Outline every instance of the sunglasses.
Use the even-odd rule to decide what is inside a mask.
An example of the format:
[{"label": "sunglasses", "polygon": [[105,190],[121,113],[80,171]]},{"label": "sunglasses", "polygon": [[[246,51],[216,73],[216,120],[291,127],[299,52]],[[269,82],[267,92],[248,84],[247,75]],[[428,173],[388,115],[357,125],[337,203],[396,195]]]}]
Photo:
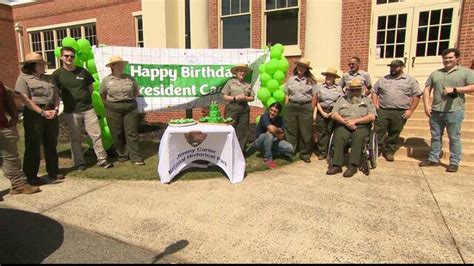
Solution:
[{"label": "sunglasses", "polygon": [[349,63],[348,66],[352,66],[356,64],[353,63]]},{"label": "sunglasses", "polygon": [[66,58],[75,58],[75,55],[62,55]]}]

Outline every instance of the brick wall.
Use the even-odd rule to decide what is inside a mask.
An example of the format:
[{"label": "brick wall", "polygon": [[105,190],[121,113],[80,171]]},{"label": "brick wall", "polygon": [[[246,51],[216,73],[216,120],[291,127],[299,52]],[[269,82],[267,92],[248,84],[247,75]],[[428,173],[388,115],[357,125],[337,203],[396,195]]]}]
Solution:
[{"label": "brick wall", "polygon": [[370,34],[371,4],[371,0],[342,0],[342,21],[341,28],[342,26],[341,41],[341,52],[340,67],[343,71],[347,69],[347,63],[351,56],[358,56],[361,60],[360,68],[366,70],[368,67],[369,45]]},{"label": "brick wall", "polygon": [[19,58],[15,52],[16,50],[16,34],[13,26],[14,24],[11,7],[6,5],[0,4],[0,55],[2,67],[2,71],[0,71],[0,80],[7,86],[13,88],[15,84],[17,76],[19,75]]},{"label": "brick wall", "polygon": [[460,29],[459,44],[459,48],[461,51],[461,62],[463,66],[470,67],[474,62],[474,1],[464,1]]}]

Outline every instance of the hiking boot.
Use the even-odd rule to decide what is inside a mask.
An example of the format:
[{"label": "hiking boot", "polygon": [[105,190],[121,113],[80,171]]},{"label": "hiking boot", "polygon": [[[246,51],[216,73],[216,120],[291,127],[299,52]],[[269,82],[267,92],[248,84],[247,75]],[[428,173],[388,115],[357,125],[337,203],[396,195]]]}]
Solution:
[{"label": "hiking boot", "polygon": [[439,166],[439,163],[438,162],[434,162],[427,160],[420,162],[419,165],[420,167],[424,167]]},{"label": "hiking boot", "polygon": [[446,172],[457,172],[458,170],[458,165],[453,165],[451,164],[447,167]]},{"label": "hiking boot", "polygon": [[393,162],[394,160],[394,154],[385,154],[384,156],[386,160],[386,161]]},{"label": "hiking boot", "polygon": [[267,159],[269,160],[264,160],[264,162],[269,169],[273,169],[277,168],[277,164],[271,159]]},{"label": "hiking boot", "polygon": [[10,193],[11,195],[24,194],[31,194],[36,193],[42,191],[36,186],[32,186],[28,184],[24,184],[17,187],[13,188],[10,189]]},{"label": "hiking boot", "polygon": [[27,183],[30,185],[34,186],[38,186],[45,185],[46,183],[46,181],[38,177],[34,177],[36,178],[27,178]]},{"label": "hiking boot", "polygon": [[77,166],[76,170],[77,168],[77,171],[85,171],[86,170],[86,166],[84,165],[81,165]]},{"label": "hiking boot", "polygon": [[353,175],[357,173],[357,167],[356,167],[353,165],[349,165],[345,172],[344,171],[343,177],[349,178],[353,176]]},{"label": "hiking boot", "polygon": [[325,154],[321,154],[318,156],[318,160],[325,160],[327,157],[327,155]]},{"label": "hiking boot", "polygon": [[54,180],[62,180],[66,177],[62,174],[55,174],[57,175],[51,174],[53,175],[49,175],[49,179],[50,178]]},{"label": "hiking boot", "polygon": [[100,162],[99,161],[98,166],[103,168],[106,169],[113,167],[113,164],[108,162],[107,160],[104,160]]},{"label": "hiking boot", "polygon": [[306,163],[311,163],[311,159],[308,157],[300,157],[300,159]]},{"label": "hiking boot", "polygon": [[342,168],[339,166],[331,166],[333,167],[329,167],[327,172],[325,173],[328,175],[334,175],[338,173],[342,173]]}]

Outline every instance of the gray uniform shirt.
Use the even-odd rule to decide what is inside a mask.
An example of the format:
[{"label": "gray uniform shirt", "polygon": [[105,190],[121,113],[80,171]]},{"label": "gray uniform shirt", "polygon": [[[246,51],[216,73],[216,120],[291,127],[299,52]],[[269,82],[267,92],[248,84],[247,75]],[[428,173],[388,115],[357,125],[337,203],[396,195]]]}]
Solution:
[{"label": "gray uniform shirt", "polygon": [[328,86],[325,82],[324,84],[317,86],[318,101],[323,108],[333,107],[338,99],[342,96],[344,95],[344,93],[341,87],[337,85]]},{"label": "gray uniform shirt", "polygon": [[307,79],[308,78],[304,77],[300,79],[295,75],[288,79],[285,85],[285,93],[287,94],[290,101],[295,102],[302,103],[311,101],[313,96],[316,95],[317,87],[316,83],[314,84],[307,84]]},{"label": "gray uniform shirt", "polygon": [[35,104],[44,105],[54,105],[56,100],[59,95],[59,91],[56,86],[52,82],[50,76],[46,75],[41,75],[39,78],[33,75],[21,73],[17,80],[15,87],[15,90],[24,94],[28,96]]},{"label": "gray uniform shirt", "polygon": [[377,115],[376,110],[370,98],[362,95],[362,102],[355,104],[351,103],[349,96],[348,95],[339,98],[336,103],[332,111],[333,113],[338,112],[343,118],[352,119],[357,119],[366,116],[370,114]]},{"label": "gray uniform shirt", "polygon": [[382,108],[399,109],[403,109],[405,110],[410,108],[411,101],[412,97],[423,95],[423,91],[421,90],[417,80],[411,76],[403,73],[398,77],[394,77],[390,75],[387,75],[381,78],[377,81],[372,89],[372,91],[378,95],[380,107]]},{"label": "gray uniform shirt", "polygon": [[349,84],[352,79],[357,79],[362,80],[366,88],[372,86],[371,77],[370,79],[370,74],[362,70],[358,70],[358,71],[353,73],[349,72],[344,73],[341,78],[339,82],[339,86],[342,88],[344,88]]},{"label": "gray uniform shirt", "polygon": [[100,94],[106,94],[106,100],[110,102],[117,102],[131,100],[135,100],[135,90],[138,90],[138,85],[136,81],[131,76],[123,73],[121,78],[118,78],[110,74],[103,79],[101,83],[100,90]]},{"label": "gray uniform shirt", "polygon": [[248,83],[244,81],[240,82],[235,78],[231,78],[225,85],[221,92],[222,94],[230,96],[237,96],[243,93],[247,97],[251,96],[255,96],[255,94],[252,88],[251,84]]}]

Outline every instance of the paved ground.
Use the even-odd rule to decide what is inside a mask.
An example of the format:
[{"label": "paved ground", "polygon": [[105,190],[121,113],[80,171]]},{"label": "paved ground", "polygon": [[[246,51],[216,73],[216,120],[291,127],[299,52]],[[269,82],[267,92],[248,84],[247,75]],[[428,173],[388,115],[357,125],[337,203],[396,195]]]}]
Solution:
[{"label": "paved ground", "polygon": [[[69,178],[60,183],[42,186],[43,192],[33,195],[6,195],[0,205],[36,213],[64,226],[64,240],[61,246],[45,258],[45,262],[241,262],[332,262],[455,263],[474,263],[474,168],[461,168],[457,174],[447,174],[442,167],[420,169],[415,163],[403,162],[388,163],[380,159],[379,166],[367,177],[360,173],[350,179],[325,175],[326,165],[320,160],[309,165],[298,162],[277,170],[250,174],[242,183],[234,185],[224,178],[190,181],[179,180],[169,185],[163,185],[156,181],[100,181]],[[78,254],[66,255],[77,247],[85,253],[97,254],[85,260]],[[0,188],[8,188],[8,181],[2,177]]]}]

